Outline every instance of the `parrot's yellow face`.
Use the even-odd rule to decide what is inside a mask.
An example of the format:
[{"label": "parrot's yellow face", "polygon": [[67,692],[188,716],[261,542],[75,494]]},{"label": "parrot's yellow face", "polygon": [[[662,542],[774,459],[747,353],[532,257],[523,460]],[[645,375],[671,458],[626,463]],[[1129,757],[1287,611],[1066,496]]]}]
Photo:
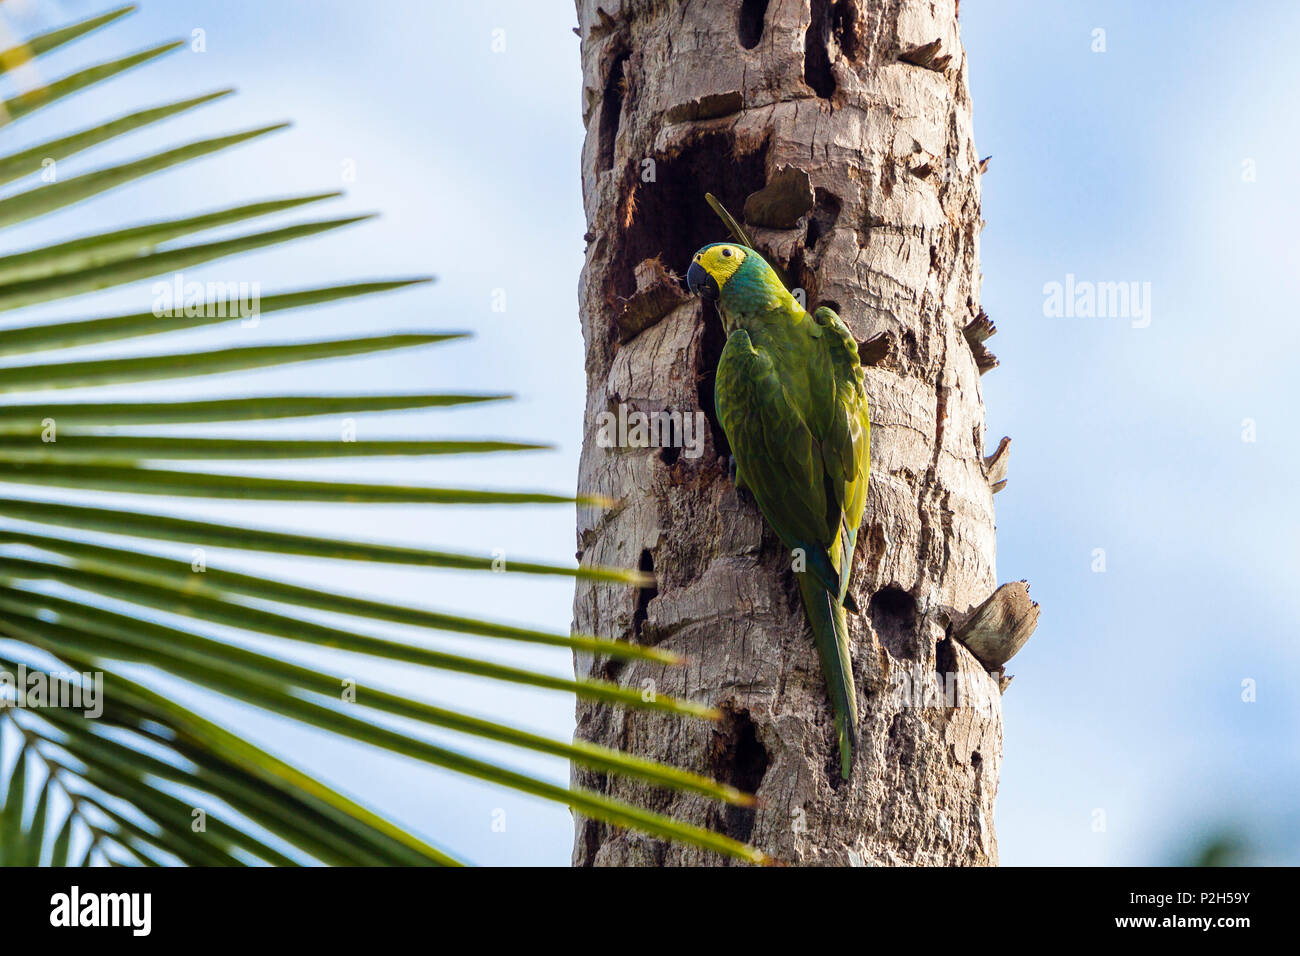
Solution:
[{"label": "parrot's yellow face", "polygon": [[727,243],[720,243],[705,247],[696,253],[687,274],[688,285],[692,292],[711,298],[716,298],[729,279],[736,273],[747,257],[747,252],[744,247]]}]

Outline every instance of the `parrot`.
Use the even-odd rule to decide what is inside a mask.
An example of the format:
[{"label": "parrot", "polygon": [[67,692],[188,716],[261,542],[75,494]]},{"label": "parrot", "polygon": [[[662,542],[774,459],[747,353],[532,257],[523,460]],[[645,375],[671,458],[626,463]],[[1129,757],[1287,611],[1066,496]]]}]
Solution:
[{"label": "parrot", "polygon": [[835,311],[823,305],[810,315],[756,250],[733,241],[706,245],[693,256],[686,275],[689,291],[716,305],[726,336],[715,378],[715,410],[732,452],[736,488],[748,488],[769,525],[792,554],[792,563],[828,689],[843,778],[849,779],[859,743],[857,700],[853,679],[846,611],[859,611],[848,589],[858,529],[865,510],[870,462],[870,418],[863,371],[855,339]]}]

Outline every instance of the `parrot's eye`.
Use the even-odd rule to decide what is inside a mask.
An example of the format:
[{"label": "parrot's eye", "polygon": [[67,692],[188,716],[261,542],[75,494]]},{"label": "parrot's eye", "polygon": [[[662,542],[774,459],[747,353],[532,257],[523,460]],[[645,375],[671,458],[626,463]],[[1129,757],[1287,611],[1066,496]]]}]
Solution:
[{"label": "parrot's eye", "polygon": [[725,248],[721,250],[724,257],[730,257],[732,254],[732,250],[729,248]]},{"label": "parrot's eye", "polygon": [[697,262],[701,261],[702,256],[698,254],[694,257]]}]

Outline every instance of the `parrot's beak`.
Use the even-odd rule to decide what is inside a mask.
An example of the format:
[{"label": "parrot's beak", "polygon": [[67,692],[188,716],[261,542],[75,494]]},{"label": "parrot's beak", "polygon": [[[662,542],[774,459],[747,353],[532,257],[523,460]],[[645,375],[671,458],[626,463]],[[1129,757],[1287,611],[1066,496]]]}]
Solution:
[{"label": "parrot's beak", "polygon": [[716,280],[697,262],[693,261],[688,269],[686,277],[689,291],[693,294],[699,295],[706,300],[716,300],[720,294],[720,290]]}]

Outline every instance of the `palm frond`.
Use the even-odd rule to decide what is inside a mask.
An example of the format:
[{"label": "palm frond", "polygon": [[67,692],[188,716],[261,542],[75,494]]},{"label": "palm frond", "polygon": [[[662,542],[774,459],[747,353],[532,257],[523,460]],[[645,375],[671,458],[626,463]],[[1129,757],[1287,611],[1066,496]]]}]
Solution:
[{"label": "palm frond", "polygon": [[[543,491],[348,481],[319,472],[285,477],[209,470],[210,463],[323,462],[415,456],[514,455],[550,447],[518,436],[349,441],[139,431],[140,426],[220,425],[415,409],[455,409],[511,399],[504,393],[246,395],[152,401],[58,397],[64,390],[174,381],[454,343],[464,332],[426,329],[330,339],[66,359],[59,350],[120,343],[245,320],[247,302],[222,295],[129,314],[88,315],[0,329],[0,355],[21,358],[0,368],[0,434],[0,482],[26,488],[0,501],[0,864],[223,865],[453,865],[453,856],[163,692],[177,686],[360,745],[570,807],[594,818],[758,863],[763,854],[732,839],[593,792],[562,785],[426,737],[424,731],[550,757],[743,807],[754,797],[698,773],[578,741],[565,740],[353,679],[352,665],[390,663],[578,696],[696,721],[720,716],[707,704],[627,688],[608,680],[563,676],[383,634],[391,626],[470,639],[472,647],[540,646],[674,667],[683,660],[657,648],[398,604],[223,567],[194,567],[177,545],[376,565],[593,579],[635,587],[647,582],[639,570],[512,560],[503,568],[495,557],[245,526],[154,511],[165,500],[169,512],[190,499],[379,504],[606,507],[612,503]],[[207,242],[194,236],[334,199],[337,192],[305,192],[84,234],[0,257],[0,311],[18,310],[133,283],[336,230],[367,217],[350,215],[271,226]],[[286,127],[279,123],[187,143],[0,197],[0,227],[25,223],[185,163],[215,156]],[[0,186],[36,172],[43,157],[66,158],[225,97],[226,90],[144,108],[0,157]],[[4,100],[0,117],[16,120],[176,49],[169,43],[100,62]],[[257,317],[413,288],[428,279],[406,277],[343,282],[260,297]],[[0,56],[1,74],[121,18],[126,7],[33,38]],[[98,499],[107,492],[130,495],[136,506]]]}]

